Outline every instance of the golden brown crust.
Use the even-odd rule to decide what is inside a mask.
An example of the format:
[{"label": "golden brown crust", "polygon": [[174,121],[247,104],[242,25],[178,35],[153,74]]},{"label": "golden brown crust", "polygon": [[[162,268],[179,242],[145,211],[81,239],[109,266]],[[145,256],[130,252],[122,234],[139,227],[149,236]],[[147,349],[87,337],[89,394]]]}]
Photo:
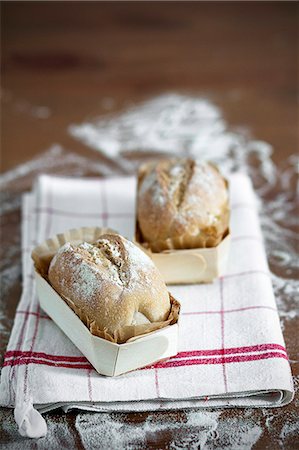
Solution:
[{"label": "golden brown crust", "polygon": [[146,243],[152,251],[157,252],[169,249],[211,247],[216,246],[227,232],[229,219],[228,195],[226,181],[215,167],[208,163],[202,163],[189,159],[176,159],[164,159],[156,163],[147,164],[140,168],[138,190],[137,220],[142,241]]},{"label": "golden brown crust", "polygon": [[111,234],[105,234],[93,244],[85,243],[74,245],[68,243],[63,246],[54,257],[49,268],[48,277],[50,282],[57,292],[75,306],[76,311],[81,311],[85,322],[92,323],[94,327],[108,333],[113,336],[123,327],[138,324],[138,319],[142,318],[148,322],[158,322],[166,320],[170,311],[170,304],[169,295],[160,274],[148,256],[132,243],[119,235]]}]

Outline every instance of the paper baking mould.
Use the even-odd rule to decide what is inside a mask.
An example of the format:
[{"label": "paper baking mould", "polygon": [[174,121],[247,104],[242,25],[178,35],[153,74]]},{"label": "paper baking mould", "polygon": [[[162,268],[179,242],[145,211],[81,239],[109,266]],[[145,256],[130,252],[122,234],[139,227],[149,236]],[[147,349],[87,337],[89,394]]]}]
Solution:
[{"label": "paper baking mould", "polygon": [[41,307],[53,320],[76,346],[89,361],[98,373],[107,376],[116,376],[140,368],[147,366],[156,362],[176,355],[178,350],[178,323],[174,324],[142,336],[134,337],[121,345],[93,335],[79,318],[44,278],[37,272],[35,274],[37,291]]},{"label": "paper baking mould", "polygon": [[77,244],[84,241],[92,242],[98,239],[102,234],[116,231],[100,228],[79,228],[57,235],[38,246],[33,250],[32,255],[35,264],[37,292],[41,306],[62,330],[81,351],[100,374],[110,376],[115,376],[153,363],[177,354],[178,344],[178,321],[180,305],[170,294],[171,309],[168,318],[163,322],[133,326],[123,327],[116,336],[109,335],[106,330],[101,330],[72,303],[70,299],[64,298],[56,292],[47,279],[48,268],[52,258],[61,246],[68,242]]},{"label": "paper baking mould", "polygon": [[140,242],[140,237],[137,224],[135,239],[135,243],[148,254],[153,261],[160,272],[166,284],[181,284],[204,283],[210,283],[216,278],[222,275],[225,271],[229,252],[230,242],[230,233],[216,247],[189,249],[176,249],[166,250],[156,253],[147,248],[145,243]]}]

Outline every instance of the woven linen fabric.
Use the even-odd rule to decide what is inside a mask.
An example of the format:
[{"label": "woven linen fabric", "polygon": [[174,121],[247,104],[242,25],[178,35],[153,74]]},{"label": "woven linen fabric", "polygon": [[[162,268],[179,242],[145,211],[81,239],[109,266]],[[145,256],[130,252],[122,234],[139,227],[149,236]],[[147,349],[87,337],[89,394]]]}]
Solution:
[{"label": "woven linen fabric", "polygon": [[1,374],[0,405],[15,408],[15,419],[23,436],[38,437],[45,435],[47,427],[41,413],[60,407],[66,411],[72,408],[99,411],[142,411],[200,407],[275,407],[285,405],[293,399],[293,387],[290,368],[277,312],[257,211],[257,202],[250,181],[246,175],[236,173],[230,176],[231,218],[231,244],[226,274],[208,285],[169,286],[170,291],[182,304],[180,321],[179,352],[176,356],[147,368],[113,378],[99,375],[80,352],[40,307],[35,291],[34,270],[30,254],[34,246],[49,237],[68,229],[84,226],[109,226],[129,238],[134,238],[136,182],[134,177],[102,179],[80,179],[55,177],[43,175],[38,178],[32,193],[25,194],[23,199],[22,238],[23,293],[18,307]]}]

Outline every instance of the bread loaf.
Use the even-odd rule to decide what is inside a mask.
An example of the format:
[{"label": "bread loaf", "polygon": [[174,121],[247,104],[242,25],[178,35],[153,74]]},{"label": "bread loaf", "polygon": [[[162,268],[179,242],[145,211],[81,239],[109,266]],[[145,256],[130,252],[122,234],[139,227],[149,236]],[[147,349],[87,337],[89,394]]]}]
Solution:
[{"label": "bread loaf", "polygon": [[48,278],[55,290],[67,300],[71,301],[88,319],[89,323],[93,321],[98,328],[107,332],[112,336],[122,327],[162,321],[166,320],[170,311],[170,299],[165,285],[158,271],[148,256],[131,242],[116,234],[105,234],[93,244],[85,242],[78,245],[67,243],[58,251],[51,262],[48,273]]},{"label": "bread loaf", "polygon": [[225,180],[214,166],[208,163],[201,163],[195,160],[174,158],[162,160],[157,163],[146,164],[141,169],[139,175],[137,210],[137,219],[142,241],[154,252],[158,252],[168,249],[211,247],[216,246],[227,232],[229,220],[229,210],[227,185]]}]

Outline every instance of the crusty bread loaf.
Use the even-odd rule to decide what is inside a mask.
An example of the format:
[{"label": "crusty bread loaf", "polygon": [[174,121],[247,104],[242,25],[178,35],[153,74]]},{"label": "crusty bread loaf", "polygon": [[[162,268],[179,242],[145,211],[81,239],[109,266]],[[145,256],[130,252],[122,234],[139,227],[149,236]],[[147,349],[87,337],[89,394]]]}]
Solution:
[{"label": "crusty bread loaf", "polygon": [[113,336],[120,328],[131,325],[138,325],[143,323],[158,322],[166,320],[170,311],[170,299],[165,285],[158,271],[150,259],[145,253],[132,243],[119,235],[113,234],[105,234],[93,244],[85,242],[79,245],[65,244],[54,257],[49,267],[48,278],[55,290],[67,300],[68,299],[87,317],[89,322],[94,321],[96,326],[101,330],[106,331]]},{"label": "crusty bread loaf", "polygon": [[141,167],[139,175],[137,210],[137,219],[142,242],[147,244],[150,249],[155,252],[171,249],[211,247],[216,246],[227,232],[229,220],[229,210],[227,185],[225,180],[214,166],[208,163],[201,163],[195,160],[174,158],[162,160],[158,162],[146,164]]}]

